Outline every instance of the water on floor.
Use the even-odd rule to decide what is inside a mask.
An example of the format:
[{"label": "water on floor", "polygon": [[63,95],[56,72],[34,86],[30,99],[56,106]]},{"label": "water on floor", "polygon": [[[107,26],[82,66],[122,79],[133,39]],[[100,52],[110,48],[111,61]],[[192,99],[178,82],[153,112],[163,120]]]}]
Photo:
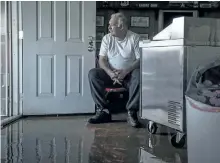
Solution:
[{"label": "water on floor", "polygon": [[1,120],[3,120],[9,117],[7,116],[1,116],[1,118],[0,116]]},{"label": "water on floor", "polygon": [[1,161],[7,163],[88,163],[187,163],[187,153],[186,148],[180,149],[176,149],[170,145],[167,134],[160,129],[156,135],[150,135],[145,128],[135,129],[131,127],[124,121],[117,121],[112,123],[96,125],[90,125],[86,122],[89,117],[81,116],[75,117],[67,117],[27,118],[19,121],[3,129],[1,133]]}]

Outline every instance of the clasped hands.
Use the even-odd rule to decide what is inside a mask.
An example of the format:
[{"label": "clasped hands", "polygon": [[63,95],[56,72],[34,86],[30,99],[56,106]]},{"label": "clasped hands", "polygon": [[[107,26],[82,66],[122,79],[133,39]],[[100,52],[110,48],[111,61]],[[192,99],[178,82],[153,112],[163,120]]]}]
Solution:
[{"label": "clasped hands", "polygon": [[122,82],[127,74],[130,73],[126,70],[114,70],[110,72],[109,74],[110,78],[113,80],[113,84],[114,86],[117,82],[119,85],[122,85]]}]

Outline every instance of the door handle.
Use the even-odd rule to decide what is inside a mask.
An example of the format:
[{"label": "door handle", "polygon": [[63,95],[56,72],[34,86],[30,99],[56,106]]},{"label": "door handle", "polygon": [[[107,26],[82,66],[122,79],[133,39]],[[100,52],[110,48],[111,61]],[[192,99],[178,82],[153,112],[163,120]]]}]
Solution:
[{"label": "door handle", "polygon": [[88,39],[89,44],[88,49],[89,52],[95,51],[94,44],[95,37],[91,36],[89,36]]}]

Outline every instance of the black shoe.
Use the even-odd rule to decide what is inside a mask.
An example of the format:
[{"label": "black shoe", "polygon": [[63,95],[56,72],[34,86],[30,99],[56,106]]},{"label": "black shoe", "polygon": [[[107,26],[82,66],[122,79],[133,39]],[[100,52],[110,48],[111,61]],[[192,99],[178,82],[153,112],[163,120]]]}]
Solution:
[{"label": "black shoe", "polygon": [[128,115],[127,122],[133,127],[139,127],[140,124],[138,120],[137,113],[136,111],[128,111]]},{"label": "black shoe", "polygon": [[111,121],[111,114],[107,113],[108,112],[98,110],[95,116],[89,119],[88,122],[94,124],[102,123],[106,123]]}]

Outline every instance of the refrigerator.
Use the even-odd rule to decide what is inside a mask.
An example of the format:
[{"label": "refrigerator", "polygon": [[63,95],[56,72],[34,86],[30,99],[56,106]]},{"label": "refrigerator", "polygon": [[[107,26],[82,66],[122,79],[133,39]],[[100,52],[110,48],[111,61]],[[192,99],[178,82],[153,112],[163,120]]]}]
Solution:
[{"label": "refrigerator", "polygon": [[141,119],[145,119],[149,120],[147,127],[149,132],[153,134],[157,131],[158,124],[166,126],[171,130],[171,141],[172,145],[178,148],[182,148],[185,144],[186,132],[186,114],[185,91],[190,78],[193,72],[197,67],[210,62],[220,57],[220,19],[208,18],[182,17],[175,18],[169,26],[160,32],[150,40],[140,41],[139,46],[141,50],[141,72],[140,115]]}]

